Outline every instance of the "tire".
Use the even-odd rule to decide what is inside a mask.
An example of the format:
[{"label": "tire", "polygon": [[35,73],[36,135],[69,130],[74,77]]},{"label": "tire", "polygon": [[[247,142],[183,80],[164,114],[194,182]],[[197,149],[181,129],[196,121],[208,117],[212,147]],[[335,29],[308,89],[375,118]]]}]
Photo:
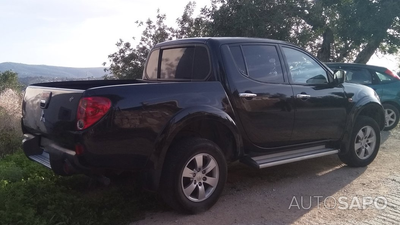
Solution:
[{"label": "tire", "polygon": [[359,116],[354,126],[350,141],[349,150],[344,154],[339,154],[339,158],[346,164],[351,167],[364,167],[370,164],[375,158],[379,150],[380,144],[380,130],[378,125],[375,120],[369,117],[363,116]]},{"label": "tire", "polygon": [[63,176],[67,176],[70,175],[66,173],[64,166],[65,161],[64,159],[54,158],[51,155],[50,158],[50,163],[52,171],[57,175]]},{"label": "tire", "polygon": [[172,147],[167,154],[164,164],[160,188],[160,192],[165,202],[173,208],[181,212],[189,214],[193,214],[205,211],[214,205],[217,201],[224,188],[227,176],[227,164],[224,155],[218,146],[213,142],[206,139],[196,138],[191,138],[179,142]]},{"label": "tire", "polygon": [[385,110],[385,126],[384,130],[387,131],[392,129],[396,127],[399,121],[399,110],[394,106],[390,104],[383,104],[383,106]]}]

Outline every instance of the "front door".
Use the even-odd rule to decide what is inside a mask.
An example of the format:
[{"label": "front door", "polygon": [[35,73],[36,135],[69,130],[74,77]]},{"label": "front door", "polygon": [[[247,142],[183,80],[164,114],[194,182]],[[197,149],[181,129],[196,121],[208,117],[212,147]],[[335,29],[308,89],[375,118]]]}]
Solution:
[{"label": "front door", "polygon": [[346,118],[346,107],[348,99],[345,97],[342,85],[332,85],[333,78],[329,71],[309,54],[296,48],[288,46],[282,46],[282,51],[284,54],[288,67],[290,84],[291,82],[294,94],[295,116],[295,121],[292,135],[291,142],[296,143],[300,143],[331,140],[336,140],[340,138],[345,128]]}]

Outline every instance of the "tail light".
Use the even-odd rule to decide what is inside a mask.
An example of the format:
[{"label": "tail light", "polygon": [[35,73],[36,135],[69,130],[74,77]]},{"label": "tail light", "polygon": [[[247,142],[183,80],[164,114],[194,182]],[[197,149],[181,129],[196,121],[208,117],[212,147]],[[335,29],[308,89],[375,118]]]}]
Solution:
[{"label": "tail light", "polygon": [[392,70],[386,69],[385,73],[395,78],[400,80],[400,77],[396,74],[391,71]]},{"label": "tail light", "polygon": [[98,121],[107,113],[111,106],[111,102],[108,98],[100,97],[85,97],[80,100],[78,107],[77,114],[77,125],[76,125],[78,130],[83,130],[89,127]]}]

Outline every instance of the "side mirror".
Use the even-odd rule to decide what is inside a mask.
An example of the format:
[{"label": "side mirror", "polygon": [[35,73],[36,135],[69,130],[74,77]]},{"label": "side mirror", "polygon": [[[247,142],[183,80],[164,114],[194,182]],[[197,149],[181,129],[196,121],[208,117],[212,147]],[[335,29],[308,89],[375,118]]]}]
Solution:
[{"label": "side mirror", "polygon": [[334,82],[338,84],[340,84],[344,83],[346,79],[344,78],[346,78],[345,71],[340,69],[336,70],[334,70]]}]

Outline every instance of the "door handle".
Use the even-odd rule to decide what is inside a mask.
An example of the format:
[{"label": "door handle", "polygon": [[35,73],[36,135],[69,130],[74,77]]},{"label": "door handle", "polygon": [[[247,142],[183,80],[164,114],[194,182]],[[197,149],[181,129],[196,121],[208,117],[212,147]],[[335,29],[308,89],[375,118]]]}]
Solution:
[{"label": "door handle", "polygon": [[302,94],[297,94],[296,97],[300,99],[304,99],[312,97],[310,96],[312,95]]},{"label": "door handle", "polygon": [[40,107],[43,108],[46,106],[46,100],[40,100]]},{"label": "door handle", "polygon": [[252,98],[257,96],[257,94],[251,93],[239,93],[239,96],[242,98]]}]

